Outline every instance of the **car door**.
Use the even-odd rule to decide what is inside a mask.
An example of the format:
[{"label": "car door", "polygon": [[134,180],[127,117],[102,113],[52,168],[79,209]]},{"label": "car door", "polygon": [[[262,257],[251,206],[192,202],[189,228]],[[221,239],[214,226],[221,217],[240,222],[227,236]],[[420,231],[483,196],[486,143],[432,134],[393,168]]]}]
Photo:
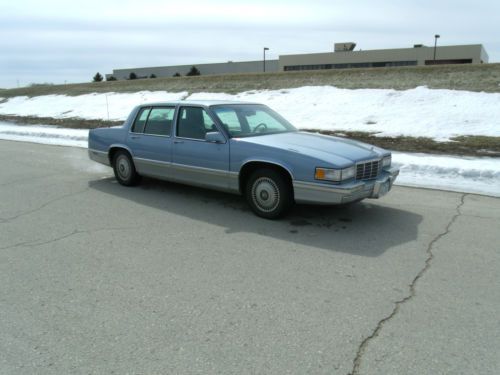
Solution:
[{"label": "car door", "polygon": [[227,189],[229,185],[228,179],[229,171],[229,142],[217,143],[205,141],[205,136],[207,132],[220,131],[215,122],[209,113],[205,108],[197,106],[180,106],[178,110],[175,131],[175,135],[173,141],[172,164],[172,173],[171,178],[177,181],[195,185],[223,189]]},{"label": "car door", "polygon": [[172,147],[172,139],[171,134],[175,110],[175,106],[154,106],[152,107],[145,107],[140,110],[128,135],[128,145],[133,150],[134,162],[137,170],[140,174],[163,178],[168,178],[170,174]]}]

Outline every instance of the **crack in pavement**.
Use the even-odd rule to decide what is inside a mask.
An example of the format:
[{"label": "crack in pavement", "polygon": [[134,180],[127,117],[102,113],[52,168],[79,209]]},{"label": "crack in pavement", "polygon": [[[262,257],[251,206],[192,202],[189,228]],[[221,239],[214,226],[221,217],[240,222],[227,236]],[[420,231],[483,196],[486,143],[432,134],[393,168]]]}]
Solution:
[{"label": "crack in pavement", "polygon": [[109,228],[100,228],[96,229],[80,230],[76,229],[71,232],[55,238],[48,240],[40,242],[40,240],[31,241],[27,241],[15,244],[0,248],[0,250],[4,250],[19,247],[36,247],[59,241],[70,237],[74,235],[86,233],[86,234],[90,234],[98,232],[107,231],[118,231],[125,230],[138,229],[133,227],[113,227]]},{"label": "crack in pavement", "polygon": [[459,204],[455,208],[456,212],[450,220],[445,228],[444,232],[441,233],[434,237],[429,244],[426,251],[427,255],[424,266],[417,274],[409,286],[409,295],[395,302],[394,310],[390,314],[379,321],[371,335],[368,336],[363,340],[358,348],[356,355],[353,361],[353,367],[351,371],[348,375],[359,375],[359,371],[363,356],[371,340],[372,340],[378,336],[385,323],[391,320],[399,311],[401,306],[412,299],[416,294],[416,285],[419,280],[431,266],[431,262],[434,257],[432,250],[435,244],[442,238],[448,234],[452,226],[458,217],[462,215],[461,208],[464,204],[465,197],[469,194],[463,193],[461,196]]},{"label": "crack in pavement", "polygon": [[34,180],[47,179],[51,178],[61,175],[59,174],[52,174],[50,175],[33,176],[17,179],[19,180],[15,180],[0,184],[0,187],[4,187],[21,183],[28,182],[26,181],[33,182]]},{"label": "crack in pavement", "polygon": [[22,212],[16,215],[6,218],[0,218],[0,223],[7,223],[12,221],[20,217],[31,214],[40,210],[53,203],[64,199],[70,197],[78,195],[83,193],[89,190],[91,188],[87,187],[85,189],[58,197],[46,202],[38,207],[27,211]]}]

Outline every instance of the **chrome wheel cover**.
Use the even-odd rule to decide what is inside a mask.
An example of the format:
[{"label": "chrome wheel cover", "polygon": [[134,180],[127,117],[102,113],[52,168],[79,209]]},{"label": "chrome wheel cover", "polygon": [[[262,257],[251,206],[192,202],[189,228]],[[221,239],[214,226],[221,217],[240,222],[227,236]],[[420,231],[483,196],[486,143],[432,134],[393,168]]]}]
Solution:
[{"label": "chrome wheel cover", "polygon": [[131,167],[129,159],[125,156],[124,155],[120,155],[117,159],[116,164],[116,170],[119,177],[123,180],[127,180],[130,178],[131,172]]},{"label": "chrome wheel cover", "polygon": [[271,178],[265,177],[259,177],[253,184],[251,190],[251,197],[253,202],[258,209],[264,212],[271,212],[276,209],[280,202],[280,194],[279,189],[277,185]]}]

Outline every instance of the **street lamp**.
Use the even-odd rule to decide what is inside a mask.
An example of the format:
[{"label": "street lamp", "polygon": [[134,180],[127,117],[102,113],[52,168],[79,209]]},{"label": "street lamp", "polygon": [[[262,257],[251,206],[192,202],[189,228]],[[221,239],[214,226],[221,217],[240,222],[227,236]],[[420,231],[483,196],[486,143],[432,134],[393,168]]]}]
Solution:
[{"label": "street lamp", "polygon": [[266,70],[266,51],[270,50],[269,49],[268,47],[264,47],[263,50],[263,72],[267,71]]},{"label": "street lamp", "polygon": [[433,61],[435,65],[436,63],[436,53],[437,43],[437,39],[440,38],[440,35],[436,34],[435,37],[435,41],[434,52]]}]

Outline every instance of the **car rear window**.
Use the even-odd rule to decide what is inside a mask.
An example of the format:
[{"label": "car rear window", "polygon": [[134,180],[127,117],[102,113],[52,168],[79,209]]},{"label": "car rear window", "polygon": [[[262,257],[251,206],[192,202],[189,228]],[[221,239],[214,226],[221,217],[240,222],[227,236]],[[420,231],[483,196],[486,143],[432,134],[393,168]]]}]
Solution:
[{"label": "car rear window", "polygon": [[172,127],[173,120],[175,109],[175,107],[156,107],[151,109],[151,111],[148,117],[144,132],[146,134],[168,136],[170,136]]},{"label": "car rear window", "polygon": [[134,124],[132,128],[132,132],[138,133],[142,133],[144,132],[144,128],[150,112],[150,108],[142,108],[136,117]]}]

